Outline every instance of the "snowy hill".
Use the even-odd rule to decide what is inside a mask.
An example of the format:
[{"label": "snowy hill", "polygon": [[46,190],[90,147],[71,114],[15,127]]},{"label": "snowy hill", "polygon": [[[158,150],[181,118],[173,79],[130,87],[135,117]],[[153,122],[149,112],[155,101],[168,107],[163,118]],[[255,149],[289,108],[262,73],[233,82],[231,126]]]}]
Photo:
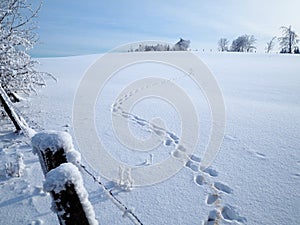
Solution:
[{"label": "snowy hill", "polygon": [[[210,111],[202,92],[189,78],[171,67],[147,63],[126,68],[118,72],[107,84],[99,95],[95,107],[96,115],[95,122],[98,134],[111,155],[118,160],[134,166],[150,163],[157,163],[170,156],[175,147],[172,140],[165,140],[152,152],[137,153],[128,150],[114,138],[111,126],[111,105],[125,86],[142,77],[155,76],[171,79],[185,90],[195,104],[199,118],[200,130],[197,148],[183,169],[169,179],[157,184],[133,189],[129,191],[123,189],[113,182],[101,178],[119,199],[135,213],[144,224],[245,224],[298,224],[300,212],[300,169],[299,141],[300,137],[300,75],[300,57],[296,55],[285,55],[218,53],[208,54],[196,53],[201,60],[205,62],[216,78],[224,97],[226,109],[226,127],[225,136],[219,153],[211,166],[203,172],[199,170],[203,150],[208,142],[211,119]],[[56,215],[50,211],[51,197],[42,190],[44,178],[39,164],[38,157],[32,154],[29,142],[25,137],[13,133],[13,128],[8,121],[1,118],[0,125],[0,218],[1,224],[58,224]],[[45,129],[68,131],[73,135],[72,118],[73,101],[78,86],[87,69],[100,55],[40,59],[42,70],[50,72],[58,78],[58,83],[49,79],[47,88],[42,89],[39,95],[17,104],[30,125],[37,130]],[[158,99],[147,98],[133,106],[133,113],[140,117],[128,121],[132,133],[142,138],[148,137],[149,132],[141,127],[141,117],[147,121],[159,116],[164,122],[167,130],[180,137],[180,121],[173,107]],[[100,224],[133,224],[130,220],[115,206],[91,177],[83,173],[85,185],[98,220]],[[17,153],[22,153],[25,168],[21,177],[7,177],[5,171],[5,163],[17,161]],[[98,171],[83,161],[94,174],[99,176]]]}]

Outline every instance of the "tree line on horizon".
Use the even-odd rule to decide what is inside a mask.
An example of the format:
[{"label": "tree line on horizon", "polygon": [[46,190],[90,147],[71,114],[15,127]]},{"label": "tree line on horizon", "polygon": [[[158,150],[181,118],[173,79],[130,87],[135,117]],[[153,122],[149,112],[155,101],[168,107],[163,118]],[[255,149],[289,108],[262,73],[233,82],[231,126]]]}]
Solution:
[{"label": "tree line on horizon", "polygon": [[155,45],[140,44],[135,50],[131,48],[128,52],[139,52],[156,51],[187,51],[189,48],[190,44],[190,40],[185,40],[181,38],[180,39],[175,45],[171,46],[168,44],[159,44],[159,43]]},{"label": "tree line on horizon", "polygon": [[[291,25],[289,27],[285,26],[280,27],[283,36],[279,37],[274,36],[270,41],[266,43],[265,51],[268,53],[272,51],[274,47],[275,43],[276,39],[277,40],[279,41],[280,49],[280,53],[296,54],[300,54],[299,48],[297,45],[299,41],[298,35],[297,35],[295,31],[293,31]],[[245,34],[238,37],[232,41],[231,46],[229,46],[229,40],[226,38],[220,38],[218,42],[218,50],[222,52],[252,52],[256,50],[256,46],[255,46],[257,39],[252,35]]]}]

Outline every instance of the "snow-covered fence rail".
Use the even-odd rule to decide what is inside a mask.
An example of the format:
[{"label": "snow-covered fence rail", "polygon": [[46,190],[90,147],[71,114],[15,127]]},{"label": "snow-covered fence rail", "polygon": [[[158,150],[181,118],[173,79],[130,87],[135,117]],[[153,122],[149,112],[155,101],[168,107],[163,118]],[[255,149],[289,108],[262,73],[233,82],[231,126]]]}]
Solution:
[{"label": "snow-covered fence rail", "polygon": [[10,99],[0,84],[0,105],[2,105],[5,111],[13,123],[17,131],[21,131],[22,130],[23,122],[19,116],[15,113],[12,106],[11,107],[11,103]]},{"label": "snow-covered fence rail", "polygon": [[21,115],[14,107],[9,97],[0,85],[0,103],[1,104],[18,131],[22,131],[24,135],[31,139],[34,154],[38,154],[42,168],[46,178],[46,180],[44,188],[52,195],[60,224],[84,225],[87,224],[91,225],[98,224],[98,222],[95,218],[95,214],[92,206],[88,200],[88,194],[84,188],[81,175],[77,167],[82,169],[99,184],[113,203],[136,225],[142,225],[142,223],[135,213],[113,195],[113,193],[80,162],[80,153],[74,150],[71,137],[68,133],[62,132],[44,132],[38,133],[29,127],[25,120]]},{"label": "snow-covered fence rail", "polygon": [[76,165],[79,165],[80,161],[80,155],[73,147],[71,136],[65,132],[58,132],[51,131],[38,133],[31,139],[34,154],[38,154],[46,180],[44,187],[45,190],[50,192],[54,201],[57,214],[61,225],[65,224],[68,225],[90,225],[99,224],[95,218],[95,214],[92,206],[88,199],[88,195],[83,185],[82,177]]},{"label": "snow-covered fence rail", "polygon": [[28,126],[28,125],[20,113],[17,113],[17,112],[13,106],[13,104],[10,99],[6,92],[4,90],[0,84],[0,106],[2,105],[6,113],[14,125],[17,131],[17,132],[22,131],[27,137],[31,138],[36,132]]}]

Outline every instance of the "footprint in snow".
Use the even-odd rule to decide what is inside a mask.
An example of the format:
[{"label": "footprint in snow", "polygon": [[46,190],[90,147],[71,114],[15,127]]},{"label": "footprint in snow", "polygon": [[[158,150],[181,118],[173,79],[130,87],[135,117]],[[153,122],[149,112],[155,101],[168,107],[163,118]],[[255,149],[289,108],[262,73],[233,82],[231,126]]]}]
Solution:
[{"label": "footprint in snow", "polygon": [[205,222],[204,225],[214,225],[217,219],[218,215],[218,211],[217,210],[213,210],[209,212],[208,218]]},{"label": "footprint in snow", "polygon": [[194,163],[194,162],[189,160],[185,165],[185,167],[189,168],[190,169],[195,172],[199,171],[199,165]]},{"label": "footprint in snow", "polygon": [[175,141],[173,142],[178,142],[179,141],[179,137],[177,137],[174,133],[168,132],[167,133],[170,138],[171,139]]},{"label": "footprint in snow", "polygon": [[122,112],[122,116],[126,119],[130,118],[130,115],[128,113],[124,112]]},{"label": "footprint in snow", "polygon": [[204,177],[200,175],[198,175],[194,177],[194,182],[198,185],[203,185],[204,181]]},{"label": "footprint in snow", "polygon": [[173,157],[180,159],[185,159],[186,157],[185,153],[181,151],[180,151],[177,149],[171,153]]},{"label": "footprint in snow", "polygon": [[168,139],[167,138],[164,142],[164,145],[167,146],[171,146],[173,142],[172,140]]},{"label": "footprint in snow", "polygon": [[197,163],[201,162],[201,158],[197,156],[192,154],[191,156],[190,154],[190,159],[195,162],[199,162]]},{"label": "footprint in snow", "polygon": [[186,152],[186,148],[181,145],[179,145],[178,144],[177,149],[182,152]]},{"label": "footprint in snow", "polygon": [[142,127],[147,125],[147,123],[143,121],[139,120],[134,121],[141,126],[142,126]]},{"label": "footprint in snow", "polygon": [[225,205],[222,209],[221,214],[224,219],[230,221],[235,221],[233,220],[243,223],[247,221],[245,217],[243,217],[239,216],[239,215],[232,206],[228,205]]},{"label": "footprint in snow", "polygon": [[214,203],[215,201],[216,203],[216,199],[217,200],[219,196],[216,194],[212,194],[208,195],[206,202],[209,206],[210,205]]},{"label": "footprint in snow", "polygon": [[224,192],[228,194],[232,193],[233,191],[230,187],[220,182],[215,182],[214,185],[215,188],[220,191]]},{"label": "footprint in snow", "polygon": [[178,145],[175,150],[171,153],[173,157],[178,158],[184,159],[184,160],[188,159],[188,157],[186,153],[185,154],[186,150],[182,145]]},{"label": "footprint in snow", "polygon": [[205,169],[204,169],[203,173],[204,172],[208,174],[213,177],[217,177],[218,176],[218,172],[215,170],[209,167]]},{"label": "footprint in snow", "polygon": [[162,137],[166,134],[165,133],[163,130],[159,129],[153,129],[153,132],[158,136]]}]

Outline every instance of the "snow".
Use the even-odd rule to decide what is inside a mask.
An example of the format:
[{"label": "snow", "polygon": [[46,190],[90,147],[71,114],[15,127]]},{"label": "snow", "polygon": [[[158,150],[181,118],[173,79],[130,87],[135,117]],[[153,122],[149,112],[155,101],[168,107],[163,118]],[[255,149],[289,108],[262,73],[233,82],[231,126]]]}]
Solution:
[{"label": "snow", "polygon": [[13,176],[20,177],[22,175],[25,168],[25,166],[23,160],[23,154],[19,152],[19,153],[16,154],[16,158],[15,162],[9,162],[5,164],[5,173],[7,177],[15,177]]},{"label": "snow", "polygon": [[[103,181],[106,186],[113,193],[146,224],[247,224],[251,225],[262,224],[298,224],[299,218],[300,157],[299,153],[300,101],[299,97],[300,83],[300,59],[298,55],[220,53],[196,53],[208,66],[215,76],[222,91],[226,106],[226,132],[220,151],[212,165],[204,171],[198,170],[208,137],[210,116],[209,107],[205,107],[205,100],[198,88],[185,77],[171,68],[147,64],[125,68],[109,81],[98,98],[95,108],[97,112],[95,120],[98,133],[104,146],[115,159],[132,166],[149,166],[149,158],[152,165],[163,160],[172,154],[180,156],[181,151],[175,152],[173,142],[163,139],[160,146],[153,152],[135,152],[127,149],[118,142],[114,135],[111,122],[111,107],[117,98],[119,92],[128,84],[140,78],[154,75],[174,79],[176,83],[186,90],[196,106],[200,121],[200,135],[198,147],[182,170],[168,180],[154,185],[126,190],[121,189],[117,181],[105,180],[85,159],[86,155],[82,154],[82,163]],[[40,190],[44,179],[37,157],[33,155],[24,137],[12,133],[13,129],[7,121],[0,119],[0,165],[3,172],[5,163],[15,160],[18,151],[24,155],[25,169],[21,177],[8,177],[0,173],[0,216],[2,224],[58,224],[56,215],[50,211],[51,198]],[[76,89],[86,69],[97,59],[98,55],[41,59],[41,70],[52,72],[58,79],[57,84],[49,79],[47,87],[41,91],[39,95],[17,104],[29,124],[37,130],[41,129],[66,131],[73,135],[72,106]],[[88,192],[90,201],[94,208],[96,217],[102,224],[133,224],[111,201],[97,184],[83,172],[83,181]],[[132,108],[132,113],[147,121],[158,116],[163,119],[167,130],[180,138],[180,121],[173,107],[154,99],[143,99]],[[149,137],[149,133],[137,123],[141,121],[128,120],[131,132],[141,138]],[[74,146],[68,145],[70,149],[78,149],[74,139]],[[50,143],[53,147],[61,143]],[[38,142],[37,147],[44,147]]]},{"label": "snow", "polygon": [[39,154],[39,152],[42,152],[48,149],[49,149],[54,153],[60,149],[64,149],[67,161],[74,164],[75,165],[79,166],[81,161],[81,154],[77,151],[74,149],[73,142],[71,135],[69,133],[62,131],[56,131],[51,130],[47,131],[39,132],[32,137],[31,142],[33,149],[34,150],[32,150],[34,154]]},{"label": "snow", "polygon": [[46,174],[46,180],[44,183],[44,190],[48,192],[55,191],[53,192],[58,193],[64,190],[66,190],[65,187],[68,182],[75,184],[79,183],[81,187],[82,185],[82,179],[80,174],[77,168],[72,164],[68,163],[63,163],[65,164],[62,164],[58,167],[50,171]]},{"label": "snow", "polygon": [[[1,210],[0,217],[1,224],[57,224],[57,219],[55,214],[51,212],[50,208],[52,199],[42,191],[42,183],[44,178],[39,161],[36,157],[32,157],[31,147],[28,143],[27,138],[19,134],[14,133],[14,128],[7,119],[0,118],[0,191],[0,206]],[[23,154],[23,162],[25,166],[23,173],[20,174],[20,177],[15,176],[11,177],[7,177],[4,171],[5,164],[9,162],[16,162],[16,157],[19,153]]]},{"label": "snow", "polygon": [[66,158],[68,162],[72,163],[77,166],[80,166],[81,158],[81,154],[77,151],[75,149],[71,149],[67,151],[66,154]]},{"label": "snow", "polygon": [[84,187],[82,177],[77,167],[75,166],[71,163],[63,163],[58,167],[48,172],[46,176],[46,180],[44,183],[44,187],[45,191],[49,192],[53,191],[56,193],[58,193],[64,190],[66,190],[66,185],[70,183],[74,184],[74,187],[77,194],[82,205],[90,225],[96,225],[99,223],[98,222],[95,218],[95,214],[92,206],[88,199],[88,194],[85,188]]},{"label": "snow", "polygon": [[42,131],[44,132],[37,133],[31,140],[31,141],[33,148],[33,153],[36,154],[38,150],[41,151],[45,151],[46,149],[50,149],[54,153],[59,150],[63,149],[67,152],[71,149],[73,149],[72,137],[67,132],[55,131]]}]

